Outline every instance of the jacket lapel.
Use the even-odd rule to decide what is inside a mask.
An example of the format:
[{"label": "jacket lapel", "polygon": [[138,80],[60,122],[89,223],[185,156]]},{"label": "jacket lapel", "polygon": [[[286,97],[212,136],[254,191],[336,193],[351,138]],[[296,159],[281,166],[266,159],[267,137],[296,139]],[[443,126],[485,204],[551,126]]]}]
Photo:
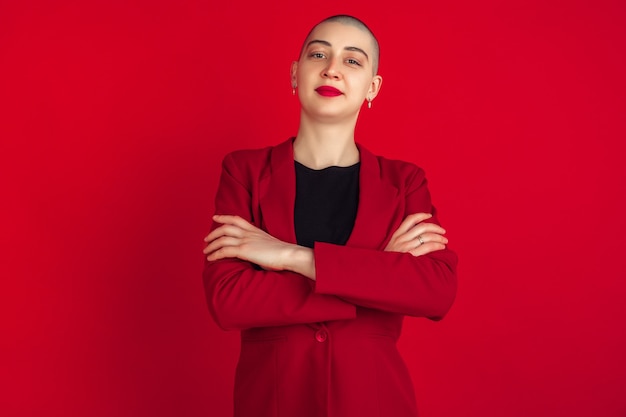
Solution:
[{"label": "jacket lapel", "polygon": [[294,216],[296,184],[292,142],[292,138],[272,148],[270,158],[270,166],[269,173],[259,180],[259,201],[261,208],[264,229],[273,236],[280,240],[291,243],[296,243]]},{"label": "jacket lapel", "polygon": [[392,233],[397,227],[402,219],[403,209],[400,205],[400,196],[397,188],[387,181],[383,179],[379,160],[376,156],[360,145],[359,146],[361,164],[359,182],[359,201],[356,221],[351,235],[346,245],[357,247],[383,249]]}]

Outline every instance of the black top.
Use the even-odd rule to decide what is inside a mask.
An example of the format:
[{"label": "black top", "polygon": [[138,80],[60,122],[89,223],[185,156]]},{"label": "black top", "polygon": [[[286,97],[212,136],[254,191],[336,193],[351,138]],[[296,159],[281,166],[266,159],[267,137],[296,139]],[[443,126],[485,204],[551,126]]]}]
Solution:
[{"label": "black top", "polygon": [[309,168],[296,161],[295,165],[296,177],[296,195],[294,219],[297,244],[312,248],[315,242],[325,242],[340,245],[345,245],[352,231],[356,217],[358,205],[359,187],[359,173],[360,163],[347,167],[333,166],[319,170]]}]

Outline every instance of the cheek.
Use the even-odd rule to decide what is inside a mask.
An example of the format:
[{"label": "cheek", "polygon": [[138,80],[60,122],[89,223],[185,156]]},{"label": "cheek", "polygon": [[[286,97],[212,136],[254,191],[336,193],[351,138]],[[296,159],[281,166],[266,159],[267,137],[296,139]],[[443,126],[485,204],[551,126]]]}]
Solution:
[{"label": "cheek", "polygon": [[306,72],[302,71],[297,74],[297,78],[298,84],[303,86],[307,85],[311,85],[317,81],[319,77],[315,73],[315,72],[310,69],[309,68]]},{"label": "cheek", "polygon": [[361,95],[366,96],[367,95],[370,88],[371,82],[372,81],[368,78],[364,78],[356,80],[351,84],[351,88],[355,91],[361,93]]}]

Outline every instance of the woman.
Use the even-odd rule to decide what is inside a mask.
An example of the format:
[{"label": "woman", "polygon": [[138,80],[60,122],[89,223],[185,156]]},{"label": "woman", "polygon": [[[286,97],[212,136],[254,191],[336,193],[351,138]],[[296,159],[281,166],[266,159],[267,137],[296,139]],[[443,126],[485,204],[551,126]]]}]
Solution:
[{"label": "woman", "polygon": [[396,347],[404,315],[441,319],[450,307],[456,294],[456,255],[446,247],[445,231],[438,224],[422,170],[410,163],[377,157],[355,142],[354,133],[358,114],[365,101],[369,107],[381,89],[382,79],[377,73],[379,44],[369,29],[354,16],[331,16],[315,26],[306,38],[298,61],[292,64],[291,80],[302,106],[297,136],[270,148],[235,151],[225,157],[216,199],[216,213],[211,233],[205,238],[207,260],[203,278],[210,313],[221,328],[241,330],[241,352],[235,379],[235,416],[392,416],[417,416],[412,380]]}]

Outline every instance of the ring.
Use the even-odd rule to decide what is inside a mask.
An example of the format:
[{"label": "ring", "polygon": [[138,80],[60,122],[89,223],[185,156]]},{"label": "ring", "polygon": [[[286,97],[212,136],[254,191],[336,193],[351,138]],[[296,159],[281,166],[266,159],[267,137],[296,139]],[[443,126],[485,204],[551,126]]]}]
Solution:
[{"label": "ring", "polygon": [[423,241],[421,234],[420,236],[419,234],[417,238],[420,243],[420,245],[423,245],[425,243],[424,240]]}]

